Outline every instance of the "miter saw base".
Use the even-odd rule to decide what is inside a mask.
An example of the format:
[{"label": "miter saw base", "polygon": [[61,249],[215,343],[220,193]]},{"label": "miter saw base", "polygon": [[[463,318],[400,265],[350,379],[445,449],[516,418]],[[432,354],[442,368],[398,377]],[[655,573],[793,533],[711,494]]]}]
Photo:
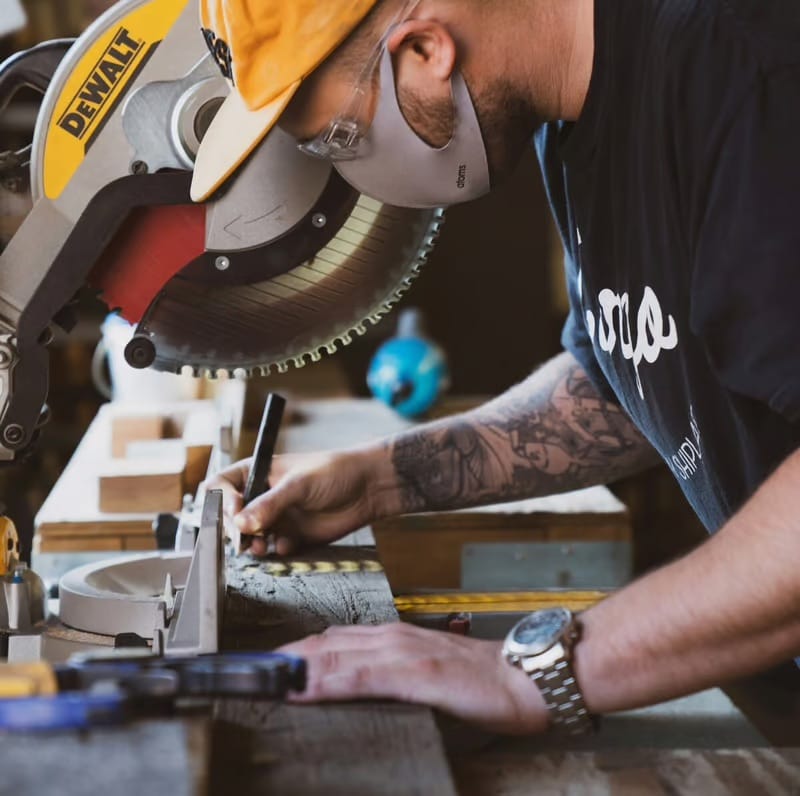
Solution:
[{"label": "miter saw base", "polygon": [[155,655],[178,656],[218,653],[225,598],[225,567],[221,492],[211,491],[206,496],[194,549],[191,553],[150,554],[86,565],[64,575],[59,585],[58,621],[52,620],[42,634],[40,643],[19,645],[9,649],[9,661],[16,663],[42,658],[54,663],[65,660],[75,653],[135,645],[149,647]]}]

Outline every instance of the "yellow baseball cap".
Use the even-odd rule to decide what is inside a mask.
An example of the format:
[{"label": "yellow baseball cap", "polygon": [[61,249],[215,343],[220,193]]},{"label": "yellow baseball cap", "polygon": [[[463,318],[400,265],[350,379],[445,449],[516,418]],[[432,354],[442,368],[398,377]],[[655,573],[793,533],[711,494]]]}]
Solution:
[{"label": "yellow baseball cap", "polygon": [[205,201],[229,178],[275,125],[304,80],[320,66],[345,40],[379,0],[201,0],[201,16],[203,32],[208,46],[233,89],[215,117],[202,142],[196,160],[191,191],[191,198],[197,202]]}]

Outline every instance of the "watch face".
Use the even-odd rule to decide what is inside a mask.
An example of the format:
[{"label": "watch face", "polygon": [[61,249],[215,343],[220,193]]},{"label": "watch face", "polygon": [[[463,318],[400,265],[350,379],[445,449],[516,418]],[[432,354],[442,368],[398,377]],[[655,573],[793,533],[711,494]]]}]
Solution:
[{"label": "watch face", "polygon": [[570,623],[572,618],[570,612],[562,608],[537,611],[522,620],[513,629],[509,640],[514,652],[530,655],[540,654],[548,650],[559,640]]}]

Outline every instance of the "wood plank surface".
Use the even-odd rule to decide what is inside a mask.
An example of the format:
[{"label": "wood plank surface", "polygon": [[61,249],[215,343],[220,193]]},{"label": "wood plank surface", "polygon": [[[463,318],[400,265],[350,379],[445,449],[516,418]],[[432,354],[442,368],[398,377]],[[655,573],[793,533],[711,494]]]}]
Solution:
[{"label": "wood plank surface", "polygon": [[60,796],[138,796],[144,793],[174,796],[202,796],[208,793],[208,777],[210,736],[208,720],[165,720],[140,722],[129,726],[85,732],[64,732],[52,734],[6,734],[0,742],[0,795],[29,796],[56,793]]},{"label": "wood plank surface", "polygon": [[[447,796],[455,792],[442,744],[431,710],[417,707],[375,703],[313,707],[262,704],[240,701],[220,701],[215,717],[225,725],[216,745],[222,761],[213,769],[236,794],[269,793],[336,796],[425,795]],[[336,568],[333,573],[317,572],[279,577],[269,574],[269,562],[257,562],[244,555],[231,564],[228,574],[228,597],[225,621],[225,645],[236,649],[268,649],[321,631],[333,624],[376,624],[398,620],[385,576],[369,564],[375,560],[373,549],[343,546],[294,560],[311,565],[323,559]]]},{"label": "wood plank surface", "polygon": [[759,794],[774,796],[796,796],[800,791],[800,750],[746,749],[724,750],[663,750],[651,751],[636,749],[595,752],[569,752],[521,755],[510,751],[466,756],[455,765],[459,796],[528,796],[535,793],[545,796],[571,796],[581,794],[596,796],[752,796]]},{"label": "wood plank surface", "polygon": [[[376,524],[373,529],[378,547],[392,587],[396,594],[405,594],[421,590],[458,589],[462,587],[462,552],[465,545],[493,543],[520,544],[536,542],[560,542],[567,543],[612,541],[629,542],[631,534],[630,520],[625,512],[615,515],[600,514],[566,515],[551,513],[497,517],[488,522],[482,518],[478,526],[474,527],[472,515],[464,514],[451,521],[457,515],[447,515],[441,524],[433,515],[409,515]],[[426,551],[424,556],[419,555],[420,550]]]}]

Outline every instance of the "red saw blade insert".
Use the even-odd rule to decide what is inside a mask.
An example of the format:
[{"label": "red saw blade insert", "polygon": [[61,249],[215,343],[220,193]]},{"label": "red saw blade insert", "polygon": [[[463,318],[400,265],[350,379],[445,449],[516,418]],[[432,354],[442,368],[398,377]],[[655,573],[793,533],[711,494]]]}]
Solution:
[{"label": "red saw blade insert", "polygon": [[89,285],[100,291],[102,299],[110,309],[119,309],[123,317],[132,324],[137,324],[167,283],[184,268],[205,252],[206,211],[203,205],[164,206],[138,208],[130,214],[89,276]]}]

